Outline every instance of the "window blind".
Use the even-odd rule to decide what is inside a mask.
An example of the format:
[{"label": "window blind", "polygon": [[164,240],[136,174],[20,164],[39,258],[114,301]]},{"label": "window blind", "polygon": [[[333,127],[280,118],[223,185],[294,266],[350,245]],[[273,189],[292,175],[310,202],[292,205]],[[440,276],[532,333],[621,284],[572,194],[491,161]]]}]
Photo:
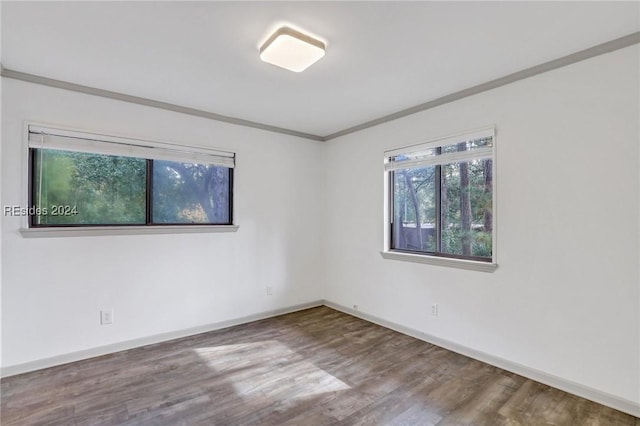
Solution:
[{"label": "window blind", "polygon": [[[384,165],[385,171],[449,164],[472,159],[484,159],[493,157],[493,142],[495,138],[495,127],[490,127],[434,140],[427,142],[385,152]],[[466,149],[462,151],[455,149],[459,143],[466,143]]]},{"label": "window blind", "polygon": [[61,150],[119,156],[171,161],[187,163],[208,164],[230,168],[235,168],[235,154],[230,152],[215,150],[199,147],[191,147],[117,137],[30,125],[29,129],[28,148]]}]

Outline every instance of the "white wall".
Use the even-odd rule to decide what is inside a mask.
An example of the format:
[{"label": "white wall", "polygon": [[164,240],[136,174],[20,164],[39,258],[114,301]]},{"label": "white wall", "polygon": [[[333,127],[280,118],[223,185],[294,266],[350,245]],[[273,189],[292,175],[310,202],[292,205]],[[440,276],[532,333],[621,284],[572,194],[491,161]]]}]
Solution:
[{"label": "white wall", "polygon": [[[634,46],[334,140],[327,143],[326,272],[325,300],[348,307],[357,304],[360,312],[535,370],[602,392],[640,408],[640,383],[639,200],[639,47]],[[497,127],[497,230],[498,270],[487,273],[381,259],[383,235],[383,151],[490,124]],[[439,317],[431,316],[431,303],[439,303]]]},{"label": "white wall", "polygon": [[[4,217],[2,229],[2,365],[6,368],[25,363],[163,333],[168,333],[307,303],[321,299],[322,265],[317,260],[321,254],[322,172],[320,143],[141,106],[2,78],[2,205],[23,204],[22,181],[23,120],[34,120],[111,134],[188,144],[206,144],[238,153],[235,176],[235,221],[240,227],[237,233],[121,236],[26,239],[19,234],[20,218]],[[115,324],[99,326],[99,309],[114,308]],[[274,287],[274,296],[266,296],[266,286]]]}]

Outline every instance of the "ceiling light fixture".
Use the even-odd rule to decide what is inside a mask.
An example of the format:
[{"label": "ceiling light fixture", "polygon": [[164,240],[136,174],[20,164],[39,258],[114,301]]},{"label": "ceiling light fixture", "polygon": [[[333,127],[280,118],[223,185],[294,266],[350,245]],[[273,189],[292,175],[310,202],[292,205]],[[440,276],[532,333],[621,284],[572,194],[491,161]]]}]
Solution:
[{"label": "ceiling light fixture", "polygon": [[287,27],[281,27],[273,34],[268,38],[260,48],[260,57],[262,61],[296,72],[301,72],[317,61],[325,55],[325,44],[321,41],[300,32]]}]

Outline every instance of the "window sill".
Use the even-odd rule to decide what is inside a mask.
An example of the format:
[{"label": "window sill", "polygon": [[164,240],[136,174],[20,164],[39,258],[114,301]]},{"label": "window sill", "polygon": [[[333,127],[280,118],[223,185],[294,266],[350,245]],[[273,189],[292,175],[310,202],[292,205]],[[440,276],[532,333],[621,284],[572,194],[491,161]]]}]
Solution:
[{"label": "window sill", "polygon": [[495,271],[498,265],[494,263],[457,259],[439,257],[407,253],[384,251],[380,253],[384,259],[396,260],[434,265],[439,266],[450,267],[469,270],[473,270],[485,272],[491,272]]},{"label": "window sill", "polygon": [[103,236],[120,235],[138,235],[161,234],[210,233],[236,232],[240,227],[236,225],[189,225],[183,226],[177,225],[170,225],[168,226],[119,226],[97,227],[62,227],[40,228],[21,228],[19,231],[24,238],[45,238],[68,237]]}]

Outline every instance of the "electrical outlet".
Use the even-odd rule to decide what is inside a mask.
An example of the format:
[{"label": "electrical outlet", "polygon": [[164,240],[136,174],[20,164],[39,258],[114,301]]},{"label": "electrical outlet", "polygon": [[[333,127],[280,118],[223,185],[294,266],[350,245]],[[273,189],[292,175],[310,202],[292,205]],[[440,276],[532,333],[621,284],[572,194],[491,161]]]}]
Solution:
[{"label": "electrical outlet", "polygon": [[113,309],[109,309],[111,310],[101,310],[100,313],[100,323],[101,325],[105,325],[112,324],[113,322]]},{"label": "electrical outlet", "polygon": [[273,287],[271,286],[267,286],[266,288],[266,292],[268,296],[272,296],[273,294]]},{"label": "electrical outlet", "polygon": [[436,304],[432,304],[432,311],[431,311],[433,316],[438,316],[438,305]]},{"label": "electrical outlet", "polygon": [[353,307],[354,310],[358,310],[358,305],[356,304],[354,304]]}]

